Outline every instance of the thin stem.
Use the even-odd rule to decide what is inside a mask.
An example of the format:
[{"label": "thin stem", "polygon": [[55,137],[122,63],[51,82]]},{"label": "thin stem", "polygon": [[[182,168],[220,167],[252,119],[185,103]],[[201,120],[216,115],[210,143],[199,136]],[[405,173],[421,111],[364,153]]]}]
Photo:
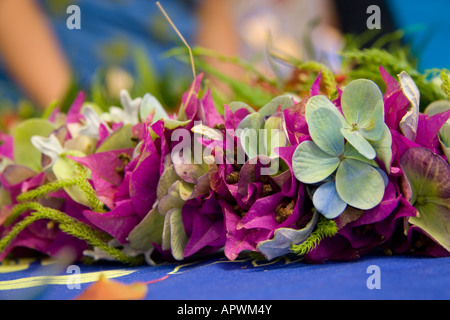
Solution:
[{"label": "thin stem", "polygon": [[164,16],[177,34],[179,38],[180,38],[187,48],[189,52],[192,70],[192,71],[194,78],[196,78],[196,74],[193,55],[191,48],[185,39],[170,18],[163,8],[159,1],[155,3],[156,4]]}]

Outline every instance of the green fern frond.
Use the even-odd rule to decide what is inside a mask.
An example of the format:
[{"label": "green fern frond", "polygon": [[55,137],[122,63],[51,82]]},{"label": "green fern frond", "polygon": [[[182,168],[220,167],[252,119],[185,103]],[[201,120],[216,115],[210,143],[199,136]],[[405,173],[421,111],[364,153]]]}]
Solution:
[{"label": "green fern frond", "polygon": [[64,180],[51,182],[34,189],[22,194],[17,197],[17,201],[20,202],[29,201],[34,200],[67,187],[71,187],[76,185],[79,183],[78,179],[67,179],[69,180]]},{"label": "green fern frond", "polygon": [[322,84],[326,94],[330,97],[329,98],[333,97],[337,91],[336,87],[337,83],[335,77],[333,73],[327,66],[322,63],[315,61],[308,61],[299,63],[296,67],[301,70],[316,72],[322,72],[321,80],[321,84]]},{"label": "green fern frond", "polygon": [[376,82],[382,88],[384,84],[379,71],[380,66],[384,67],[388,73],[395,77],[403,71],[407,72],[413,79],[420,91],[421,95],[421,101],[420,105],[422,109],[432,102],[438,100],[445,98],[440,88],[428,79],[428,75],[420,73],[413,64],[404,57],[394,55],[384,49],[371,48],[360,50],[354,49],[342,52],[342,56],[350,69],[348,72],[350,80],[362,78],[370,79]]},{"label": "green fern frond", "polygon": [[440,77],[441,79],[443,83],[442,83],[441,87],[445,94],[446,94],[448,99],[450,99],[450,78],[446,72],[442,71],[441,70]]},{"label": "green fern frond", "polygon": [[291,245],[291,251],[296,254],[301,255],[307,254],[315,248],[316,248],[320,241],[325,238],[334,236],[338,231],[337,226],[334,220],[330,220],[322,216],[317,224],[316,229],[305,241],[297,245]]},{"label": "green fern frond", "polygon": [[14,211],[15,214],[29,210],[33,210],[30,215],[14,225],[9,232],[0,241],[0,252],[3,252],[20,233],[30,225],[36,221],[46,219],[53,221],[57,223],[61,231],[74,237],[85,241],[92,246],[97,247],[118,261],[126,264],[135,265],[141,264],[143,261],[143,256],[134,257],[130,257],[126,255],[118,249],[108,245],[107,241],[110,236],[98,230],[94,229],[88,225],[75,219],[60,211],[51,208],[45,207],[36,202],[30,202],[17,205]]}]

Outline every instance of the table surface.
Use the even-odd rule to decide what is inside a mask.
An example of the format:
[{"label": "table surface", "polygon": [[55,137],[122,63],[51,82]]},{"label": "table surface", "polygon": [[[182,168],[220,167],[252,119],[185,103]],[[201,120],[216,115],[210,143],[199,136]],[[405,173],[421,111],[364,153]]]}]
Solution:
[{"label": "table surface", "polygon": [[[204,259],[179,263],[166,263],[155,266],[130,267],[115,263],[99,263],[92,265],[73,265],[69,268],[60,266],[51,260],[20,260],[17,265],[0,265],[0,299],[54,300],[73,299],[98,279],[100,274],[125,284],[133,283],[138,281],[148,283],[147,299],[152,300],[306,300],[312,299],[353,300],[416,300],[446,300],[450,298],[450,258],[434,258],[403,256],[386,256],[376,253],[351,262],[328,262],[317,265],[308,264],[297,257],[284,257],[270,262],[255,260],[249,257],[230,262],[220,254]],[[68,286],[75,275],[79,276],[80,286]],[[373,288],[372,284],[379,284],[379,288]],[[158,279],[162,281],[152,282]]]}]

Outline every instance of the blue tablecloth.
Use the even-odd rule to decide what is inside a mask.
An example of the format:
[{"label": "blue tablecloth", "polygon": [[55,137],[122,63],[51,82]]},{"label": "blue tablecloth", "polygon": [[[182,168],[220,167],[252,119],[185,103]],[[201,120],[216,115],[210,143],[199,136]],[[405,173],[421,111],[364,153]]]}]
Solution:
[{"label": "blue tablecloth", "polygon": [[[73,276],[72,269],[62,268],[51,261],[25,261],[15,266],[0,266],[0,299],[37,299],[46,300],[73,299],[79,295],[97,279],[100,273],[122,283],[148,282],[159,279],[163,280],[148,284],[146,299],[153,300],[270,300],[337,299],[376,300],[380,299],[397,300],[414,300],[419,299],[446,300],[450,298],[450,258],[433,258],[402,256],[394,256],[388,257],[381,254],[374,254],[352,262],[329,262],[318,265],[307,264],[296,257],[284,258],[270,262],[245,258],[232,262],[219,255],[200,260],[177,263],[167,263],[155,266],[127,267],[121,264],[111,263],[98,263],[94,265],[75,265],[81,272],[79,289],[75,288],[70,289],[67,284],[68,277]],[[376,266],[379,288],[369,288],[375,274],[372,266]]]}]

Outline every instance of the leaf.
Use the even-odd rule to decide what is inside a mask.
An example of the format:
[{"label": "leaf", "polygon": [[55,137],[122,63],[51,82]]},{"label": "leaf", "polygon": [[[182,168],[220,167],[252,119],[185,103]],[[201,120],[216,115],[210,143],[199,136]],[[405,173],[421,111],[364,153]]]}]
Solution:
[{"label": "leaf", "polygon": [[313,199],[313,203],[315,208],[328,219],[333,219],[339,216],[347,207],[347,203],[342,200],[336,190],[335,182],[331,181],[323,184],[314,192]]},{"label": "leaf", "polygon": [[403,93],[410,102],[410,107],[405,115],[400,122],[400,129],[405,137],[414,142],[416,137],[419,118],[419,114],[420,94],[419,90],[410,75],[403,71],[398,75]]},{"label": "leaf", "polygon": [[298,180],[304,183],[311,184],[319,182],[323,180],[329,176],[338,168],[340,161],[338,157],[333,157],[323,152],[313,141],[303,141],[296,149],[293,156],[293,162],[292,166],[294,174]]},{"label": "leaf", "polygon": [[[78,167],[78,165],[75,161],[70,159],[66,157],[59,157],[55,162],[53,166],[53,172],[58,180],[66,180],[75,179],[81,177]],[[64,189],[74,201],[85,206],[90,207],[90,203],[85,194],[78,186],[74,186],[64,188]],[[84,157],[85,155],[80,152],[80,153],[75,156]]]},{"label": "leaf", "polygon": [[440,144],[442,149],[444,153],[447,158],[447,160],[450,164],[450,123],[448,122],[444,124],[440,130],[439,137]]},{"label": "leaf", "polygon": [[287,95],[283,95],[276,97],[273,99],[268,103],[258,110],[258,112],[262,117],[266,117],[272,115],[277,112],[279,106],[280,108],[281,106],[281,110],[284,110],[294,105],[294,103],[291,96]]},{"label": "leaf", "polygon": [[157,199],[160,200],[167,193],[169,189],[179,178],[174,168],[173,164],[172,163],[169,167],[164,170],[158,182],[157,189]]},{"label": "leaf", "polygon": [[266,150],[264,150],[264,145],[260,144],[259,141],[260,137],[259,136],[259,130],[255,130],[250,128],[246,128],[239,132],[239,136],[241,146],[248,158],[252,159],[256,157],[261,154],[266,154]]},{"label": "leaf", "polygon": [[204,136],[212,140],[223,141],[223,136],[220,130],[214,129],[207,126],[203,124],[200,124],[195,126],[190,130],[193,132]]},{"label": "leaf", "polygon": [[100,276],[99,280],[93,284],[80,294],[76,298],[76,300],[139,300],[144,299],[147,293],[147,288],[146,284],[138,282],[130,284],[123,284],[119,282],[112,280],[107,279],[105,276]]},{"label": "leaf", "polygon": [[183,253],[188,241],[187,235],[186,235],[183,224],[182,219],[181,208],[172,208],[166,215],[164,221],[164,226],[162,240],[162,249],[167,250],[172,249],[172,256],[177,260],[181,260],[184,258]]},{"label": "leaf", "polygon": [[263,115],[258,112],[255,112],[248,115],[243,119],[242,119],[237,128],[242,130],[247,129],[259,130],[262,126],[264,122],[264,118]]},{"label": "leaf", "polygon": [[[450,118],[441,128],[439,132],[439,141],[442,149],[447,158],[447,160],[450,164]],[[450,110],[450,101],[444,100],[438,100],[428,105],[424,112],[424,113],[429,115],[430,117],[440,113],[446,112],[446,111]]]},{"label": "leaf", "polygon": [[256,249],[260,252],[269,260],[288,254],[290,251],[291,245],[297,245],[305,241],[312,232],[317,222],[319,214],[316,210],[310,222],[302,229],[297,230],[290,228],[280,228],[275,230],[273,238],[269,240],[259,242]]},{"label": "leaf", "polygon": [[367,163],[352,159],[345,159],[338,168],[336,175],[336,190],[343,201],[352,206],[359,209],[366,210],[373,208],[382,201],[384,194],[385,186],[383,178],[377,170]]},{"label": "leaf", "polygon": [[125,124],[118,129],[107,137],[97,149],[95,153],[110,151],[119,149],[123,149],[134,148],[134,144],[132,140],[133,133],[132,132],[132,124]]},{"label": "leaf", "polygon": [[40,172],[42,168],[41,163],[41,152],[32,145],[31,138],[34,136],[39,136],[48,137],[51,132],[55,130],[55,127],[48,121],[43,119],[39,119],[28,119],[17,125],[12,134],[14,142],[14,159],[16,164],[25,166],[37,172]]},{"label": "leaf", "polygon": [[140,223],[131,231],[128,237],[129,244],[133,249],[145,251],[151,249],[153,246],[152,242],[155,243],[160,244],[162,240],[162,234],[164,222],[164,217],[159,214],[158,210],[155,208],[150,211]]},{"label": "leaf", "polygon": [[439,113],[445,112],[448,110],[450,110],[450,101],[446,100],[438,100],[429,104],[424,111],[424,113],[430,115],[428,116],[433,116]]},{"label": "leaf", "polygon": [[254,109],[247,104],[243,102],[239,101],[234,101],[228,104],[229,108],[233,111],[233,113],[242,108],[247,110],[251,113],[254,113],[255,111]]},{"label": "leaf", "polygon": [[171,130],[175,129],[189,125],[191,122],[191,120],[179,121],[181,120],[172,119],[168,118],[170,119],[165,119],[164,123],[164,127],[167,129]]},{"label": "leaf", "polygon": [[192,163],[190,164],[186,164],[180,163],[182,164],[173,164],[175,171],[180,178],[182,180],[186,182],[195,184],[199,178],[203,175],[208,172],[208,166],[201,165]]},{"label": "leaf", "polygon": [[171,209],[176,208],[180,208],[184,205],[185,201],[182,197],[180,189],[181,190],[180,186],[183,182],[181,180],[177,180],[168,190],[166,194],[162,197],[158,204],[158,210],[161,215],[166,215]]},{"label": "leaf", "polygon": [[320,107],[310,113],[308,123],[309,132],[312,139],[317,146],[323,151],[331,156],[338,156],[343,154],[345,141],[340,131],[342,124],[339,119],[334,113],[330,113],[328,109],[323,107]]},{"label": "leaf", "polygon": [[287,138],[284,127],[284,117],[282,112],[274,114],[267,119],[264,125],[264,130],[265,128],[264,134],[266,134],[265,145],[266,155],[272,158],[277,158],[278,156],[274,149],[281,147],[285,147],[287,144]]},{"label": "leaf", "polygon": [[264,122],[264,117],[260,113],[256,112],[248,115],[240,122],[237,128],[236,132],[237,136],[240,140],[241,145],[247,156],[251,159],[261,154],[261,148],[262,147],[258,148],[259,144],[259,130]]},{"label": "leaf", "polygon": [[183,260],[184,258],[183,253],[188,242],[188,237],[187,237],[182,219],[182,210],[179,208],[174,209],[170,215],[171,235],[170,234],[171,242],[171,248],[173,257],[177,260]]},{"label": "leaf", "polygon": [[418,211],[418,217],[409,217],[409,222],[425,231],[428,235],[450,252],[450,166],[442,158],[426,148],[419,147],[407,150],[401,159],[401,167],[404,172],[411,187],[412,192],[411,203]]}]

